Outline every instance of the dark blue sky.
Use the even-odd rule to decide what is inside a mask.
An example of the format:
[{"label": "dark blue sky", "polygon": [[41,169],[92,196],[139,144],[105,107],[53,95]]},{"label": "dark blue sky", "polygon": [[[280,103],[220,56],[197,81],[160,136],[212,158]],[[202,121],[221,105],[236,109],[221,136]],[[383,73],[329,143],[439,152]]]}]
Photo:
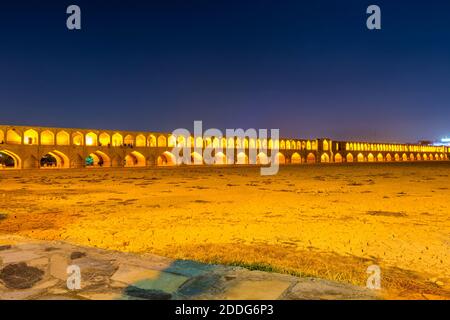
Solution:
[{"label": "dark blue sky", "polygon": [[[336,139],[359,139],[413,142],[421,138],[435,139],[450,133],[450,1],[442,0],[412,1],[319,0],[309,1],[256,0],[172,1],[18,1],[11,4],[0,4],[0,123],[138,130],[170,131],[179,127],[191,128],[194,120],[204,120],[204,127],[233,128],[280,128],[282,136],[303,137],[330,137]],[[66,30],[66,6],[77,3],[82,9],[82,31]],[[366,7],[376,3],[382,8],[382,31],[369,31],[366,27]]]}]

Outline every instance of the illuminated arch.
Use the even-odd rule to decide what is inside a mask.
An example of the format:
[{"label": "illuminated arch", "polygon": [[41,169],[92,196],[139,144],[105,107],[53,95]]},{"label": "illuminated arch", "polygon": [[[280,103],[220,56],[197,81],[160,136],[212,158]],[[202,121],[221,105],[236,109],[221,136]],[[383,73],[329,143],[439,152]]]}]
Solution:
[{"label": "illuminated arch", "polygon": [[37,145],[38,143],[38,134],[35,130],[31,129],[28,129],[28,130],[24,132],[24,144],[31,145]]},{"label": "illuminated arch", "polygon": [[413,155],[411,152],[410,157],[410,161],[415,161],[414,153]]},{"label": "illuminated arch", "polygon": [[56,136],[56,141],[57,145],[64,146],[70,145],[70,134],[65,131],[59,131]]},{"label": "illuminated arch", "polygon": [[308,140],[306,144],[306,148],[307,150],[311,150],[312,149],[311,142]]},{"label": "illuminated arch", "polygon": [[396,153],[394,156],[394,160],[397,162],[400,161],[400,157],[399,154]]},{"label": "illuminated arch", "polygon": [[[162,135],[161,134],[158,138],[158,147],[166,147],[166,137]],[[163,161],[164,163],[164,159],[162,159]]]},{"label": "illuminated arch", "polygon": [[43,145],[53,145],[55,144],[54,133],[48,130],[46,130],[41,132],[40,144]]},{"label": "illuminated arch", "polygon": [[346,161],[349,162],[353,162],[354,160],[354,158],[352,154],[350,153],[348,153],[346,157]]},{"label": "illuminated arch", "polygon": [[334,159],[335,157],[334,162],[337,163],[342,163],[343,161],[342,155],[338,153],[336,155],[335,153]]},{"label": "illuminated arch", "polygon": [[300,164],[301,162],[301,156],[296,152],[292,154],[291,159],[291,164]]},{"label": "illuminated arch", "polygon": [[297,141],[297,149],[300,150],[301,150],[302,147],[302,143],[299,141]]},{"label": "illuminated arch", "polygon": [[365,159],[363,154],[361,153],[360,152],[357,156],[357,162],[365,162]]},{"label": "illuminated arch", "polygon": [[285,145],[286,150],[290,150],[291,148],[291,144],[289,140],[286,140]]},{"label": "illuminated arch", "polygon": [[111,142],[110,135],[106,133],[101,133],[99,136],[99,142],[100,146],[107,146],[111,144]]},{"label": "illuminated arch", "polygon": [[283,149],[287,148],[285,146],[285,141],[283,140],[281,140],[279,144],[279,149],[285,150]]},{"label": "illuminated arch", "polygon": [[130,153],[125,157],[125,167],[145,167],[146,165],[146,160],[144,156],[140,153],[136,151],[134,151]]},{"label": "illuminated arch", "polygon": [[[111,165],[111,160],[109,156],[103,152],[99,151],[92,152],[94,153],[89,154],[87,158],[85,159],[85,163],[86,167],[110,167]],[[91,162],[90,158],[91,159],[93,160]]]},{"label": "illuminated arch", "polygon": [[423,160],[426,161],[428,160],[428,158],[427,154],[423,154]]},{"label": "illuminated arch", "polygon": [[248,164],[249,160],[248,161],[248,157],[244,152],[240,152],[239,154],[238,152],[237,159],[237,164]]},{"label": "illuminated arch", "polygon": [[149,135],[148,138],[148,146],[151,147],[156,147],[157,145],[157,141],[155,136],[153,135]]},{"label": "illuminated arch", "polygon": [[328,151],[329,149],[329,144],[327,140],[323,140],[323,149],[324,151]]},{"label": "illuminated arch", "polygon": [[382,154],[380,153],[378,153],[377,158],[378,163],[379,162],[383,162],[384,160],[384,158]]},{"label": "illuminated arch", "polygon": [[314,154],[313,153],[309,153],[307,156],[306,162],[309,164],[310,163],[314,163],[316,162],[316,158]]},{"label": "illuminated arch", "polygon": [[213,148],[220,148],[220,142],[219,138],[215,137],[214,137],[212,141],[212,144]]},{"label": "illuminated arch", "polygon": [[4,144],[5,142],[5,138],[3,130],[0,130],[0,144]]},{"label": "illuminated arch", "polygon": [[385,156],[386,162],[391,162],[392,161],[392,157],[390,153],[386,154],[386,158]]},{"label": "illuminated arch", "polygon": [[22,143],[22,139],[20,135],[14,130],[11,129],[7,131],[6,140],[8,144],[20,144]]},{"label": "illuminated arch", "polygon": [[429,154],[429,160],[431,161],[435,160],[434,159],[432,154]]},{"label": "illuminated arch", "polygon": [[136,147],[145,147],[146,145],[146,139],[144,135],[140,134],[136,137]]},{"label": "illuminated arch", "polygon": [[268,143],[268,147],[269,149],[273,149],[273,140],[271,139],[269,139]]},{"label": "illuminated arch", "polygon": [[168,137],[167,144],[168,142],[168,147],[175,147],[176,143],[176,139],[173,135],[169,135]]},{"label": "illuminated arch", "polygon": [[[157,158],[157,165],[160,166],[172,166],[176,165],[176,157],[170,152],[167,151]],[[159,138],[158,139],[159,141]]]},{"label": "illuminated arch", "polygon": [[122,135],[118,133],[114,133],[112,136],[112,146],[115,147],[119,147],[123,145],[123,137]]},{"label": "illuminated arch", "polygon": [[218,165],[225,165],[227,162],[225,154],[222,152],[217,152],[215,155],[215,164]]},{"label": "illuminated arch", "polygon": [[367,158],[368,162],[374,162],[375,160],[375,158],[373,154],[371,153],[370,152]]},{"label": "illuminated arch", "polygon": [[[14,169],[18,169],[22,167],[22,162],[20,157],[16,154],[8,150],[0,150],[0,157],[2,154],[4,155],[2,161],[0,161],[0,169],[7,169],[9,168]],[[12,159],[13,163],[11,163],[6,159],[4,158],[8,158],[8,157]]]},{"label": "illuminated arch", "polygon": [[416,160],[419,161],[423,160],[422,159],[421,155],[418,153],[416,156]]},{"label": "illuminated arch", "polygon": [[409,160],[408,156],[406,156],[408,155],[404,153],[403,155],[402,153],[402,161],[406,161],[405,162]]},{"label": "illuminated arch", "polygon": [[95,133],[91,132],[90,131],[87,135],[86,133],[85,142],[86,146],[97,146],[97,135]]},{"label": "illuminated arch", "polygon": [[196,152],[192,152],[191,155],[191,164],[195,165],[199,165],[203,164],[203,158],[201,154],[200,156],[200,154]]},{"label": "illuminated arch", "polygon": [[279,151],[276,155],[275,159],[275,163],[280,164],[284,164],[286,163],[286,159],[284,155],[280,152]]},{"label": "illuminated arch", "polygon": [[321,160],[320,158],[321,163],[326,163],[330,162],[330,158],[328,154],[327,153],[323,153],[321,156]]},{"label": "illuminated arch", "polygon": [[203,141],[202,137],[197,137],[195,140],[195,147],[199,148],[203,148]]},{"label": "illuminated arch", "polygon": [[134,137],[131,135],[129,134],[125,136],[124,140],[124,144],[127,146],[134,146]]},{"label": "illuminated arch", "polygon": [[256,164],[261,165],[265,165],[269,164],[269,160],[267,156],[264,152],[260,152],[257,156],[256,160]]},{"label": "illuminated arch", "polygon": [[76,146],[82,146],[84,143],[84,138],[83,134],[79,132],[74,132],[72,136],[72,144]]},{"label": "illuminated arch", "polygon": [[[68,157],[63,153],[57,150],[56,150],[49,152],[40,159],[40,167],[43,168],[70,168],[70,161]],[[48,162],[49,158],[54,160],[54,162]]]}]

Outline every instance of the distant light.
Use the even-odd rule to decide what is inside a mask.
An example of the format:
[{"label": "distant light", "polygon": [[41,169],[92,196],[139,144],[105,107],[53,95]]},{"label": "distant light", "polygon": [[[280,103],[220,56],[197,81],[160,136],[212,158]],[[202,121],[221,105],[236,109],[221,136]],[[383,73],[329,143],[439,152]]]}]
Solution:
[{"label": "distant light", "polygon": [[447,138],[443,138],[442,137],[441,142],[447,143],[450,142],[450,138],[449,138],[445,137]]}]

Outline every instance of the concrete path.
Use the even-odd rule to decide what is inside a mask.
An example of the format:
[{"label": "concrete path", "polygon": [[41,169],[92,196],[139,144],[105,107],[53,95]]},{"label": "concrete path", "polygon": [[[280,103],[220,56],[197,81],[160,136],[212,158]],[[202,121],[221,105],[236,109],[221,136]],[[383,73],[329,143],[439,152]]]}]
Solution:
[{"label": "concrete path", "polygon": [[138,255],[78,246],[62,242],[32,240],[8,235],[0,237],[0,299],[91,299],[95,300],[130,299],[269,299],[377,299],[376,293],[367,289],[313,278],[302,278],[281,274],[247,270],[243,268],[201,264],[191,261],[173,260],[150,254]]}]

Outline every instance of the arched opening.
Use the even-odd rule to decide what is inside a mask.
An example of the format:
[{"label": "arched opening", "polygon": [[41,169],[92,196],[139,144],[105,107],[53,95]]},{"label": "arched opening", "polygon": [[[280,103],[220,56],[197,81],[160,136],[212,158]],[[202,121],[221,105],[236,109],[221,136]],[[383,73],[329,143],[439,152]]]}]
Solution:
[{"label": "arched opening", "polygon": [[421,161],[422,159],[421,155],[419,154],[417,154],[416,157],[417,161]]},{"label": "arched opening", "polygon": [[395,154],[394,157],[394,158],[396,162],[400,161],[400,157],[399,154]]},{"label": "arched opening", "polygon": [[40,167],[43,168],[70,168],[70,162],[68,157],[63,153],[59,151],[55,150],[51,152],[50,152],[43,156],[40,160]]},{"label": "arched opening", "polygon": [[3,130],[0,130],[0,144],[4,144],[5,143],[5,139]]},{"label": "arched opening", "polygon": [[218,165],[225,165],[227,162],[225,154],[222,152],[217,152],[215,155],[215,164]]},{"label": "arched opening", "polygon": [[352,154],[350,153],[348,153],[346,157],[346,161],[349,162],[353,162],[354,160],[354,158]]},{"label": "arched opening", "polygon": [[156,137],[154,135],[150,135],[148,138],[148,146],[151,147],[156,147],[157,145],[156,141]]},{"label": "arched opening", "polygon": [[122,135],[118,133],[114,133],[112,136],[112,146],[115,147],[119,147],[123,145],[123,139]]},{"label": "arched opening", "polygon": [[362,155],[364,154],[359,153],[357,156],[357,162],[364,162],[365,160],[364,156]]},{"label": "arched opening", "polygon": [[67,132],[63,131],[59,131],[61,132],[58,132],[56,137],[57,145],[63,146],[68,145],[70,145],[70,136]]},{"label": "arched opening", "polygon": [[286,162],[285,156],[282,153],[278,152],[275,158],[275,163],[280,164],[285,164]]},{"label": "arched opening", "polygon": [[49,131],[50,130],[46,130],[42,132],[41,133],[41,139],[40,141],[41,145],[54,145],[54,136],[53,132]]},{"label": "arched opening", "polygon": [[436,154],[435,153],[434,158],[436,161],[439,160],[439,156],[440,155]]},{"label": "arched opening", "polygon": [[21,144],[22,140],[20,135],[14,130],[11,129],[7,131],[7,133],[6,140],[8,144]]},{"label": "arched opening", "polygon": [[256,160],[256,164],[261,165],[265,165],[269,164],[269,162],[268,158],[266,154],[262,152],[260,152],[257,156]]},{"label": "arched opening", "polygon": [[21,161],[20,157],[13,153],[7,150],[0,150],[0,169],[16,169],[21,168]]},{"label": "arched opening", "polygon": [[111,143],[110,135],[106,133],[101,133],[99,136],[99,145],[102,146],[109,146]]},{"label": "arched opening", "polygon": [[410,161],[415,161],[414,153],[413,155],[411,152],[410,157]]},{"label": "arched opening", "polygon": [[191,155],[191,164],[195,165],[199,165],[203,164],[203,159],[201,154],[200,156],[200,154],[196,152],[192,152]]},{"label": "arched opening", "polygon": [[158,137],[158,147],[166,147],[166,137],[162,135]]},{"label": "arched opening", "polygon": [[126,137],[125,135],[124,142],[125,146],[129,146],[130,147],[134,146],[134,137],[131,135],[127,135]]},{"label": "arched opening", "polygon": [[402,157],[402,161],[408,161],[409,159],[407,155],[405,154],[403,154]]},{"label": "arched opening", "polygon": [[392,156],[388,153],[386,156],[386,160],[387,162],[391,162],[392,160]]},{"label": "arched opening", "polygon": [[97,135],[94,133],[92,132],[88,132],[90,133],[86,134],[85,142],[86,146],[97,146]]},{"label": "arched opening", "polygon": [[323,143],[323,149],[324,151],[328,151],[329,149],[329,145],[327,140],[324,140]]},{"label": "arched opening", "polygon": [[144,156],[140,153],[136,151],[133,151],[125,157],[125,167],[144,167],[146,164],[146,160]]},{"label": "arched opening", "polygon": [[341,154],[337,153],[334,155],[334,162],[337,163],[341,163],[343,162],[343,158]]},{"label": "arched opening", "polygon": [[382,154],[380,152],[377,156],[377,161],[379,162],[383,162],[384,160],[384,158]]},{"label": "arched opening", "polygon": [[296,152],[292,154],[291,159],[291,164],[300,164],[301,162],[301,156]]},{"label": "arched opening", "polygon": [[445,159],[443,154],[440,154],[440,160],[444,160]]},{"label": "arched opening", "polygon": [[368,162],[374,162],[375,160],[375,159],[372,153],[369,153],[368,158],[367,156]]},{"label": "arched opening", "polygon": [[429,160],[433,161],[434,159],[432,154],[429,155]]},{"label": "arched opening", "polygon": [[176,143],[176,139],[173,135],[169,135],[168,140],[168,147],[175,147]]},{"label": "arched opening", "polygon": [[[168,152],[164,152],[162,155],[157,158],[157,165],[160,166],[172,166],[176,165],[176,159],[174,155],[172,153]],[[159,142],[159,137],[158,139],[158,144]],[[162,137],[161,135],[160,137]]]},{"label": "arched opening", "polygon": [[248,164],[248,157],[244,152],[240,152],[237,156],[237,164]]},{"label": "arched opening", "polygon": [[85,160],[85,166],[88,167],[110,167],[111,165],[111,161],[108,155],[100,151],[96,151],[96,152],[89,154],[87,158]]},{"label": "arched opening", "polygon": [[427,154],[423,154],[423,160],[426,161],[428,160],[428,158]]},{"label": "arched opening", "polygon": [[38,143],[38,134],[35,130],[31,129],[28,130],[24,132],[24,144],[31,145],[37,145]]},{"label": "arched opening", "polygon": [[82,146],[83,144],[83,139],[84,141],[83,135],[79,132],[77,132],[72,135],[72,137],[73,145],[78,146]]},{"label": "arched opening", "polygon": [[326,163],[330,162],[330,158],[328,154],[327,153],[323,153],[321,156],[321,163]]},{"label": "arched opening", "polygon": [[306,162],[309,164],[311,163],[315,163],[316,162],[316,158],[314,154],[313,153],[309,153],[307,156]]},{"label": "arched opening", "polygon": [[146,140],[145,136],[140,134],[136,138],[136,147],[145,147],[146,145]]}]

